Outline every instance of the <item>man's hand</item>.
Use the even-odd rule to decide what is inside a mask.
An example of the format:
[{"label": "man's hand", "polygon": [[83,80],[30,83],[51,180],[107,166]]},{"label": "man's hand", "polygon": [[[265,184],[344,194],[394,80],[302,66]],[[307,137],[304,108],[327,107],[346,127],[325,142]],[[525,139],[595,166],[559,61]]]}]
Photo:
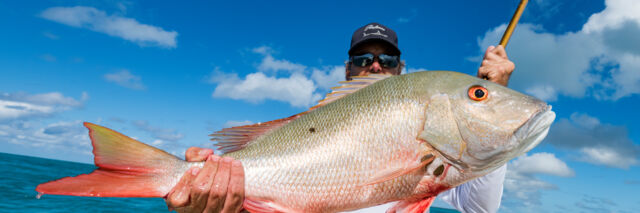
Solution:
[{"label": "man's hand", "polygon": [[222,158],[213,154],[213,150],[194,147],[190,147],[185,154],[186,160],[191,162],[206,161],[202,168],[191,168],[186,172],[178,183],[169,193],[166,198],[166,203],[170,209],[174,209],[178,212],[223,212],[236,213],[241,211],[244,198],[244,170],[240,162],[227,157]]},{"label": "man's hand", "polygon": [[509,79],[511,74],[515,68],[514,63],[508,59],[506,52],[503,46],[499,45],[495,47],[493,46],[488,47],[483,59],[481,66],[478,70],[477,76],[502,85],[507,86]]}]

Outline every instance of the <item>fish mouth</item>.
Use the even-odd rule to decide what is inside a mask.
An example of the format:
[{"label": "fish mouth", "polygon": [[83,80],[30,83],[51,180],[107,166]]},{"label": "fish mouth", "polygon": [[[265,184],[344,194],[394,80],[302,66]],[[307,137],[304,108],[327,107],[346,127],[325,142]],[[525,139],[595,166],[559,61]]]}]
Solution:
[{"label": "fish mouth", "polygon": [[555,119],[555,113],[551,110],[552,106],[548,105],[547,106],[535,114],[526,122],[516,130],[511,140],[516,140],[518,145],[518,150],[515,151],[513,157],[518,156],[524,153],[529,151],[539,144],[546,136],[548,133],[550,126]]}]

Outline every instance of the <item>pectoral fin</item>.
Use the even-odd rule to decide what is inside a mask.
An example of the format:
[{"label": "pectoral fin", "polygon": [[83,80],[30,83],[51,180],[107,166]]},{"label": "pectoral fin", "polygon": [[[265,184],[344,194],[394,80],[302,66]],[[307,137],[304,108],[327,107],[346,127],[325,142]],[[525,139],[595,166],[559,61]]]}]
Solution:
[{"label": "pectoral fin", "polygon": [[378,173],[372,177],[365,183],[358,185],[363,186],[376,184],[380,183],[408,174],[417,170],[423,168],[435,159],[434,155],[428,154],[424,156],[419,160],[404,166],[398,167],[394,167],[382,170]]}]

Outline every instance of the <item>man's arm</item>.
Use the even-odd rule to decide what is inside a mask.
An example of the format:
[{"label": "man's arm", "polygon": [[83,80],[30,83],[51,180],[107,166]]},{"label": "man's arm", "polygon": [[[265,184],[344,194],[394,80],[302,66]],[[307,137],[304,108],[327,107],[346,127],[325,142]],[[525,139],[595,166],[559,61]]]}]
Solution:
[{"label": "man's arm", "polygon": [[[441,194],[442,199],[453,206],[458,210],[462,212],[496,212],[500,206],[503,189],[503,184],[506,172],[506,165],[503,166],[484,176],[470,181],[450,190],[446,191]],[[495,47],[490,46],[485,53],[481,66],[478,70],[477,76],[505,86],[507,86],[511,74],[515,68],[514,63],[509,60],[504,47],[500,46]]]},{"label": "man's arm", "polygon": [[244,198],[244,170],[240,162],[227,157],[223,158],[212,154],[214,150],[191,147],[185,153],[186,160],[193,162],[205,161],[203,168],[192,168],[187,171],[178,183],[169,193],[166,198],[166,203],[170,209],[174,209],[178,212],[235,212],[240,212]]}]

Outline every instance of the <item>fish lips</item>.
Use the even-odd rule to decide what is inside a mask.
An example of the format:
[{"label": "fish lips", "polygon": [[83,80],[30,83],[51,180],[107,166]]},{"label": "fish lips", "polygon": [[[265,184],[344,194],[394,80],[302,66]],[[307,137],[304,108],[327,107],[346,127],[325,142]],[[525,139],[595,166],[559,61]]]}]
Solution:
[{"label": "fish lips", "polygon": [[555,113],[551,110],[552,106],[547,105],[544,109],[534,114],[531,118],[515,131],[512,140],[518,140],[514,142],[519,144],[518,149],[519,150],[515,150],[513,157],[518,156],[524,153],[529,151],[539,144],[547,135],[550,127],[556,117]]}]

